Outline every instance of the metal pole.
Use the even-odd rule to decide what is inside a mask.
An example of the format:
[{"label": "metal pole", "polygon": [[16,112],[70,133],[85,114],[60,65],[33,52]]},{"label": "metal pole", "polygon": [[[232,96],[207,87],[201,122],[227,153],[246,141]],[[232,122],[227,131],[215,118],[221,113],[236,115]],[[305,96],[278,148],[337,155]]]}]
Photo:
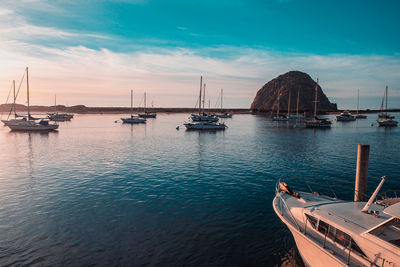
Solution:
[{"label": "metal pole", "polygon": [[201,75],[200,82],[200,87],[199,102],[199,115],[201,115],[201,105],[202,91],[202,86],[203,88],[202,83],[202,77]]},{"label": "metal pole", "polygon": [[358,154],[357,165],[356,176],[355,189],[354,200],[355,202],[360,201],[366,201],[367,186],[368,180],[368,175],[369,155],[370,147],[369,145],[365,145],[359,144],[358,147]]},{"label": "metal pole", "polygon": [[16,102],[15,87],[15,80],[13,80],[13,101],[14,115],[15,119],[17,118],[16,109]]},{"label": "metal pole", "polygon": [[131,119],[133,116],[133,90],[131,90]]},{"label": "metal pole", "polygon": [[30,120],[30,111],[29,96],[29,82],[28,71],[28,67],[26,67],[27,81],[27,108],[28,116],[28,120]]}]

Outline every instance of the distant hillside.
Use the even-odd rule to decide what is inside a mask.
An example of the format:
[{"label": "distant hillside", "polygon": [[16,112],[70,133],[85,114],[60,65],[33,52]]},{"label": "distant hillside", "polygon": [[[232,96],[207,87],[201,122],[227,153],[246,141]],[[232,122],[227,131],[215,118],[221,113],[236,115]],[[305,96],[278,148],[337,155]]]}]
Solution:
[{"label": "distant hillside", "polygon": [[[289,91],[291,95],[291,105],[290,109],[295,112],[296,108],[298,91],[299,93],[299,110],[302,112],[313,112],[314,110],[315,91],[316,83],[308,74],[298,71],[290,71],[273,79],[267,83],[258,91],[250,108],[254,112],[263,112],[277,110],[278,106],[278,95],[280,95],[279,107],[282,112],[286,112],[288,109]],[[318,98],[317,109],[319,113],[330,112],[337,111],[337,106],[335,103],[331,103],[322,90],[320,86],[318,86]]]}]

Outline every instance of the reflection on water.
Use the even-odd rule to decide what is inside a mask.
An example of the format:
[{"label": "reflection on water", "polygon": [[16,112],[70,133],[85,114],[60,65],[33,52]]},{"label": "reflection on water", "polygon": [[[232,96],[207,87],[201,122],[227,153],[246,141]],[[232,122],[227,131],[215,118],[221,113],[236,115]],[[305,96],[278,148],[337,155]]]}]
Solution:
[{"label": "reflection on water", "polygon": [[[289,231],[274,214],[271,204],[277,179],[285,179],[293,188],[300,187],[299,178],[313,178],[327,181],[341,199],[352,199],[358,143],[371,144],[369,182],[375,186],[383,175],[389,177],[383,189],[399,189],[400,161],[400,127],[389,129],[370,127],[375,118],[347,123],[334,123],[331,129],[323,131],[308,129],[288,129],[283,123],[278,126],[263,116],[238,115],[226,120],[228,130],[215,132],[203,132],[176,130],[176,126],[187,120],[188,114],[158,114],[157,119],[148,119],[146,124],[135,125],[114,123],[122,116],[118,115],[76,115],[71,123],[61,123],[58,132],[44,134],[36,133],[14,133],[0,126],[0,258],[3,265],[173,265],[259,266],[280,265],[288,259],[296,258],[295,245]],[[314,182],[312,190],[330,190],[326,183]]]}]

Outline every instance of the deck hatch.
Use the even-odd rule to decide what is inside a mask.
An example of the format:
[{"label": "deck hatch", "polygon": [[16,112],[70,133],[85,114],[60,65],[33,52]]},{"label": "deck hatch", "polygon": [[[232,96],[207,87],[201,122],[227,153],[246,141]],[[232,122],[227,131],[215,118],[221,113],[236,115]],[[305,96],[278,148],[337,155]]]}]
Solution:
[{"label": "deck hatch", "polygon": [[393,218],[393,219],[378,227],[370,231],[369,233],[378,237],[379,238],[391,243],[398,247],[400,247],[400,219],[398,218]]}]

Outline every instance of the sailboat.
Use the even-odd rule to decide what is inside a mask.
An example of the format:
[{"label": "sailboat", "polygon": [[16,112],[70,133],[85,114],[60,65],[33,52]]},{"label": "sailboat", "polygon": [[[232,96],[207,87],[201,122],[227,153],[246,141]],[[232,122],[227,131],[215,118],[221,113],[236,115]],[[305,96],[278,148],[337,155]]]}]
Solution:
[{"label": "sailboat", "polygon": [[[198,114],[191,114],[191,120],[194,122],[218,122],[219,118],[212,114],[209,114],[205,112],[205,107],[204,109],[205,101],[205,93],[206,85],[203,86],[202,80],[202,76],[201,75],[200,82],[200,91],[198,103],[199,103],[199,107]],[[202,90],[203,92],[203,97],[202,94]],[[203,104],[203,109],[202,107]]]},{"label": "sailboat", "polygon": [[157,114],[155,113],[151,113],[146,111],[146,106],[147,102],[146,97],[146,93],[144,93],[144,113],[140,113],[139,116],[139,117],[144,118],[156,118]]},{"label": "sailboat", "polygon": [[146,123],[146,119],[140,117],[136,115],[133,115],[133,90],[131,90],[131,106],[130,111],[131,116],[128,118],[121,118],[121,119],[123,122],[124,123],[136,124],[137,123]]},{"label": "sailboat", "polygon": [[291,115],[289,116],[289,120],[294,120],[305,119],[305,116],[303,115],[299,115],[299,96],[300,90],[298,90],[297,95],[297,102],[296,111],[296,115]]},{"label": "sailboat", "polygon": [[306,123],[306,128],[331,128],[331,121],[327,120],[329,119],[322,118],[318,118],[317,116],[317,112],[318,94],[318,77],[317,80],[315,90],[314,112],[314,118],[311,120],[307,120]]},{"label": "sailboat", "polygon": [[62,122],[66,121],[70,121],[73,117],[73,114],[63,113],[58,113],[57,110],[57,98],[55,94],[55,99],[54,112],[52,113],[48,113],[48,116],[49,120]]},{"label": "sailboat", "polygon": [[[223,123],[219,123],[217,122],[219,119],[213,115],[207,114],[204,112],[205,92],[205,86],[204,88],[203,97],[202,94],[203,85],[202,82],[202,77],[201,75],[200,84],[200,88],[199,101],[198,99],[199,105],[199,114],[192,114],[191,116],[192,122],[184,123],[185,126],[187,130],[225,130],[227,126]],[[203,100],[203,111],[202,113],[201,104]]]},{"label": "sailboat", "polygon": [[274,121],[287,121],[288,119],[285,115],[281,115],[279,114],[280,108],[280,95],[281,93],[279,92],[277,100],[277,112],[276,116],[271,119]]},{"label": "sailboat", "polygon": [[357,91],[357,111],[355,117],[357,119],[366,119],[367,117],[366,115],[360,114],[359,113],[359,88]]},{"label": "sailboat", "polygon": [[394,121],[394,117],[387,114],[388,92],[388,86],[386,86],[384,96],[385,108],[383,111],[383,104],[382,102],[381,109],[379,116],[380,119],[377,120],[379,126],[388,127],[393,127],[398,125],[398,123],[395,119]]},{"label": "sailboat", "polygon": [[[25,117],[19,120],[20,119],[11,120],[4,124],[7,126],[13,131],[52,131],[58,129],[59,125],[55,123],[51,125],[47,119],[42,119],[38,122],[35,121],[35,118],[32,117],[30,113],[29,89],[29,82],[28,67],[26,67],[27,92],[27,117]],[[15,93],[14,95],[14,103],[15,101]]]},{"label": "sailboat", "polygon": [[220,114],[216,114],[216,117],[223,118],[232,118],[232,114],[226,113],[228,112],[223,112],[223,89],[221,89],[221,101]]}]

